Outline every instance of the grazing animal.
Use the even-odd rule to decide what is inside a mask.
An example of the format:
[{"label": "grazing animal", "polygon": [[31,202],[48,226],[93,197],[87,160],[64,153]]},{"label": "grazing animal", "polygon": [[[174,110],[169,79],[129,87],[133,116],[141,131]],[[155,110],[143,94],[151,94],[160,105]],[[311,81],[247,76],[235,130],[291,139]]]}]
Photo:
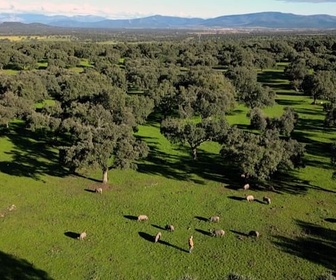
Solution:
[{"label": "grazing animal", "polygon": [[16,206],[14,204],[8,207],[9,212],[10,211],[12,211],[16,210]]},{"label": "grazing animal", "polygon": [[271,204],[271,199],[268,197],[264,196],[263,198],[263,202],[265,202],[267,204]]},{"label": "grazing animal", "polygon": [[251,187],[250,186],[249,184],[246,184],[243,186],[243,190],[247,190]]},{"label": "grazing animal", "polygon": [[213,216],[209,218],[210,222],[219,222],[219,216]]},{"label": "grazing animal", "polygon": [[248,235],[250,237],[254,237],[258,238],[260,235],[261,234],[257,231],[253,231],[255,230],[251,231],[250,231]]},{"label": "grazing animal", "polygon": [[161,232],[158,232],[156,236],[155,237],[155,243],[157,243],[161,238],[161,234],[162,236]]},{"label": "grazing animal", "polygon": [[86,232],[85,231],[81,233],[80,234],[78,238],[80,240],[84,240],[87,236]]},{"label": "grazing animal", "polygon": [[254,196],[252,195],[247,195],[246,198],[246,200],[250,202],[254,200]]},{"label": "grazing animal", "polygon": [[191,253],[194,247],[194,245],[193,236],[190,236],[188,240],[189,249],[189,253]]},{"label": "grazing animal", "polygon": [[97,193],[102,194],[103,189],[101,188],[96,188],[95,191]]},{"label": "grazing animal", "polygon": [[147,221],[148,220],[148,216],[146,215],[139,215],[137,220],[140,221]]},{"label": "grazing animal", "polygon": [[174,231],[174,226],[170,224],[168,225],[167,226],[166,224],[165,229],[172,232]]},{"label": "grazing animal", "polygon": [[211,232],[213,237],[224,236],[225,235],[225,231],[221,229],[215,229],[217,230],[212,230]]}]

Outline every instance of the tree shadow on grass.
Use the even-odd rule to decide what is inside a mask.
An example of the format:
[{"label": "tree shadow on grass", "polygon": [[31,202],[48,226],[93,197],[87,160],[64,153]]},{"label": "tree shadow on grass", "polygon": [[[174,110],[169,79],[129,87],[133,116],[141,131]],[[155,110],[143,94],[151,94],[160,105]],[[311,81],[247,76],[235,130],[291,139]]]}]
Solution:
[{"label": "tree shadow on grass", "polygon": [[[328,158],[330,158],[331,148],[330,143],[319,141],[312,140],[307,132],[295,131],[293,133],[293,138],[300,142],[301,143],[305,144],[305,148],[306,152],[312,155],[317,156]],[[326,164],[323,162],[318,163],[320,164],[310,164],[305,158],[305,161],[306,165],[310,165],[312,166],[326,168],[330,169],[331,165],[330,164]],[[310,131],[308,127],[306,131]]]},{"label": "tree shadow on grass", "polygon": [[25,280],[34,280],[32,279],[41,280],[52,280],[48,273],[42,270],[38,269],[31,263],[24,259],[21,259],[12,255],[7,254],[3,252],[0,252],[0,273],[1,279],[6,280],[16,279]]},{"label": "tree shadow on grass", "polygon": [[80,236],[80,234],[75,232],[68,231],[64,233],[64,235],[70,238],[74,239],[78,239]]},{"label": "tree shadow on grass", "polygon": [[138,168],[138,172],[149,174],[160,175],[170,179],[175,179],[181,181],[190,181],[199,184],[205,184],[205,181],[196,179],[194,178],[194,174],[206,180],[215,181],[225,183],[240,183],[241,179],[240,176],[236,176],[229,167],[223,164],[224,160],[219,154],[210,153],[198,148],[198,159],[194,160],[191,155],[190,148],[185,146],[176,146],[176,150],[183,153],[179,155],[169,154],[164,152],[159,149],[152,138],[140,137],[149,144],[150,151],[148,156],[145,161],[142,161],[137,164]]},{"label": "tree shadow on grass", "polygon": [[269,83],[283,85],[288,85],[281,82],[278,81],[285,80],[287,79],[284,72],[282,71],[273,71],[265,70],[261,72],[258,72],[258,75],[257,73],[258,82],[263,83]]},{"label": "tree shadow on grass", "polygon": [[158,243],[168,246],[181,251],[184,252],[189,253],[189,251],[187,250],[172,244],[168,242],[163,240],[159,240]]},{"label": "tree shadow on grass", "polygon": [[206,236],[212,236],[211,232],[200,229],[196,229],[194,230]]},{"label": "tree shadow on grass", "polygon": [[278,240],[274,242],[274,243],[287,253],[300,257],[320,265],[323,265],[326,269],[336,270],[336,231],[331,229],[325,228],[321,226],[306,222],[298,220],[296,222],[301,229],[304,235],[292,239],[287,237],[281,236],[274,236]]},{"label": "tree shadow on grass", "polygon": [[297,100],[283,99],[278,99],[277,98],[276,103],[283,106],[291,106],[298,105],[302,104],[302,101],[301,100]]},{"label": "tree shadow on grass", "polygon": [[61,177],[68,175],[68,171],[59,164],[58,150],[50,147],[48,143],[44,140],[43,135],[38,134],[28,130],[23,127],[23,124],[11,124],[11,129],[6,135],[15,147],[6,152],[12,159],[11,161],[4,161],[0,162],[0,171],[7,174],[15,176],[29,177],[39,181],[45,175]]},{"label": "tree shadow on grass", "polygon": [[102,185],[102,180],[97,179],[86,176],[77,172],[74,172],[73,175],[78,177],[83,178],[94,182],[101,183]]},{"label": "tree shadow on grass", "polygon": [[139,236],[146,240],[146,241],[153,242],[153,244],[155,240],[155,236],[153,236],[147,233],[143,232],[138,232]]},{"label": "tree shadow on grass", "polygon": [[[280,172],[273,174],[270,182],[259,182],[251,178],[247,180],[240,177],[241,171],[229,164],[218,154],[205,151],[199,148],[198,151],[198,159],[194,161],[190,153],[190,147],[184,146],[175,146],[179,154],[166,153],[159,148],[159,140],[153,137],[140,137],[150,145],[150,152],[147,159],[138,163],[138,171],[142,173],[164,176],[164,177],[181,181],[191,181],[197,184],[206,184],[206,180],[219,182],[228,188],[236,190],[248,182],[252,186],[261,185],[257,190],[255,187],[252,189],[259,191],[269,190],[277,193],[304,194],[310,189],[312,189],[329,192],[334,192],[312,184],[310,182],[298,179],[296,175],[296,170]],[[309,144],[308,148],[308,152],[313,154],[327,156],[327,153],[325,144],[314,141],[308,138],[308,136],[300,132],[295,132],[296,137],[304,137],[304,142]],[[316,163],[316,167],[325,167],[326,163]],[[263,186],[271,183],[275,188],[269,189]],[[238,200],[245,200],[243,198],[232,196],[228,198]],[[194,179],[194,174],[204,179],[204,181]],[[309,158],[306,163],[313,165]]]},{"label": "tree shadow on grass", "polygon": [[133,215],[124,215],[125,218],[131,220],[135,221],[138,220],[138,217]]},{"label": "tree shadow on grass", "polygon": [[289,173],[276,173],[272,180],[272,183],[275,188],[277,193],[302,194],[306,193],[309,189],[311,189],[328,193],[336,193],[335,191],[311,184],[310,181],[304,180],[299,179],[292,175],[291,172],[287,172]]}]

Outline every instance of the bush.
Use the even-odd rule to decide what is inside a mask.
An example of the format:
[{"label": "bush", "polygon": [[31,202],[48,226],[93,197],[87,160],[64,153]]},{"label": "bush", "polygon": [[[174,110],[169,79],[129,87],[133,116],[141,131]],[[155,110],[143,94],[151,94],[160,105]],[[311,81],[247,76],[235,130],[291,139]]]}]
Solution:
[{"label": "bush", "polygon": [[249,112],[248,117],[250,117],[250,124],[251,128],[263,131],[266,129],[267,123],[266,119],[263,115],[262,111],[258,108],[254,108]]}]

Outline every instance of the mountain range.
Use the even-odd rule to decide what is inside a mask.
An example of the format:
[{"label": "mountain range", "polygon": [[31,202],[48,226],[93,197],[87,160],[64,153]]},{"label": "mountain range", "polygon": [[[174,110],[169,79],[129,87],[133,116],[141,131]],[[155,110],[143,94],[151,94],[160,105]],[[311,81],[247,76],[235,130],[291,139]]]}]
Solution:
[{"label": "mountain range", "polygon": [[22,14],[0,13],[0,23],[11,22],[18,22],[26,24],[42,24],[57,27],[82,28],[99,28],[152,29],[198,29],[221,28],[255,28],[288,29],[336,29],[336,16],[324,15],[300,15],[288,13],[274,12],[262,12],[258,13],[235,15],[229,15],[206,19],[198,18],[190,18],[156,15],[147,17],[131,19],[109,19],[104,17],[88,15],[86,16],[69,16],[59,15],[51,16],[40,14]]}]

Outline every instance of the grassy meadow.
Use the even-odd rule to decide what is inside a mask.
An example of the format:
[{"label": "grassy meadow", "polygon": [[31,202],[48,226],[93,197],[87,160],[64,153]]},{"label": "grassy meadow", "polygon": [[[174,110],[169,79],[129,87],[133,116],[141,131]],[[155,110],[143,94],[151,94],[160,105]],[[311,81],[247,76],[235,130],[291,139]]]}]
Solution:
[{"label": "grassy meadow", "polygon": [[[197,163],[192,160],[188,148],[170,144],[160,133],[159,124],[150,122],[139,128],[138,136],[147,142],[151,150],[148,158],[138,163],[138,170],[113,170],[109,172],[110,184],[105,186],[102,195],[91,192],[99,183],[101,176],[99,170],[82,170],[78,176],[70,175],[57,162],[58,153],[47,145],[41,138],[13,123],[9,132],[1,132],[0,139],[0,255],[0,275],[5,279],[126,279],[226,279],[229,274],[235,273],[255,279],[316,279],[320,275],[336,270],[336,189],[331,177],[333,169],[330,164],[328,144],[336,138],[335,130],[323,130],[324,113],[321,106],[311,104],[312,99],[290,90],[281,68],[266,70],[259,73],[259,80],[277,91],[277,103],[274,107],[265,109],[265,115],[280,116],[284,107],[289,106],[294,107],[300,118],[294,137],[306,144],[306,167],[269,182],[276,190],[272,191],[262,188],[252,188],[248,193],[256,196],[256,201],[250,203],[244,200],[243,182],[239,174],[235,174],[218,155],[220,147],[215,143],[208,143],[201,146]],[[228,118],[230,123],[246,127],[249,122],[246,116],[248,109],[241,106]],[[209,229],[220,228],[226,231],[226,236],[214,238],[209,235]],[[190,234],[194,236],[195,247],[192,253],[188,254],[188,238]],[[258,239],[246,237],[249,230],[257,230],[262,235]],[[139,222],[134,219],[142,213],[150,216],[147,222]],[[221,216],[218,224],[209,223],[206,219],[214,215]],[[159,231],[163,232],[161,242],[155,244],[152,239]],[[77,240],[77,234],[85,230],[87,234],[87,240]],[[273,202],[269,205],[261,203],[264,195],[270,196]],[[174,224],[175,232],[164,231],[165,224]],[[16,210],[9,209],[14,203]]]}]

